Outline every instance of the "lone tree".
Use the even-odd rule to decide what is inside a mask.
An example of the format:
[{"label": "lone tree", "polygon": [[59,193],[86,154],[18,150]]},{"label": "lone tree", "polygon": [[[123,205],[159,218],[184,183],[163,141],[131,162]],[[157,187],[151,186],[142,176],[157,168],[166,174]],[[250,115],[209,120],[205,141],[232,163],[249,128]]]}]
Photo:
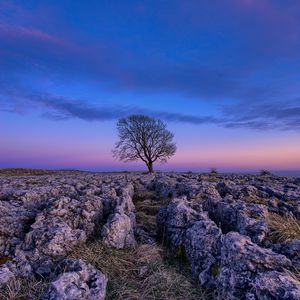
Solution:
[{"label": "lone tree", "polygon": [[120,119],[117,123],[117,127],[119,136],[119,140],[116,144],[115,148],[113,151],[114,157],[126,162],[130,161],[141,160],[146,164],[150,173],[153,173],[153,163],[157,161],[164,162],[176,153],[176,144],[172,142],[174,134],[166,129],[166,124],[159,119],[150,117],[143,115],[132,115],[128,117]]}]

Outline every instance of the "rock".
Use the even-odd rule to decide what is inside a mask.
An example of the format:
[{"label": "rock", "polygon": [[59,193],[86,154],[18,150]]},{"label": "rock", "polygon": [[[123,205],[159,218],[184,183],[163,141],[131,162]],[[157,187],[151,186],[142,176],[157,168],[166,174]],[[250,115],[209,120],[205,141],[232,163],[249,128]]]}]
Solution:
[{"label": "rock", "polygon": [[123,214],[116,213],[109,218],[107,223],[103,227],[101,233],[102,238],[104,243],[108,245],[119,249],[131,247],[135,247],[136,243],[134,235],[134,230],[131,219],[127,215]]},{"label": "rock", "polygon": [[29,228],[30,224],[34,221],[37,211],[25,206],[21,206],[14,201],[10,202],[4,201],[0,201],[0,212],[1,216],[0,221],[0,253],[3,253],[3,255],[9,255],[13,254],[15,247],[21,242]]},{"label": "rock", "polygon": [[247,185],[241,188],[241,193],[242,193],[244,197],[250,197],[254,198],[257,197],[258,193],[259,193],[256,187],[255,187],[251,185]]},{"label": "rock", "polygon": [[220,251],[221,247],[220,238],[222,234],[220,229],[216,225],[215,223],[207,218],[203,217],[203,220],[195,222],[192,227],[187,229],[186,234],[185,245],[185,253],[190,263],[193,274],[198,277],[201,284],[209,288],[213,288],[215,285],[215,281],[219,272],[219,261]]},{"label": "rock", "polygon": [[32,225],[33,229],[26,236],[24,243],[22,245],[22,249],[26,251],[37,249],[41,254],[55,258],[65,257],[71,250],[74,246],[81,242],[85,242],[87,238],[85,231],[78,229],[73,229],[61,220],[56,218],[55,218],[39,221]]},{"label": "rock", "polygon": [[294,267],[298,268],[300,271],[300,240],[290,240],[280,244],[276,244],[272,246],[273,251],[277,252],[284,255],[289,258],[292,262]]},{"label": "rock", "polygon": [[174,252],[175,250],[181,246],[184,245],[185,239],[186,230],[192,226],[193,226],[194,222],[203,218],[199,212],[195,210],[190,206],[185,198],[178,198],[180,199],[175,199],[169,204],[161,208],[157,216],[158,235],[160,239],[164,240],[169,241],[171,247]]},{"label": "rock", "polygon": [[245,203],[240,200],[236,201],[230,198],[225,198],[221,200],[213,198],[210,198],[205,201],[203,205],[204,209],[208,211],[210,218],[216,222],[216,224],[219,224],[224,234],[230,231],[236,231],[244,235],[248,235],[252,240],[254,242],[259,243],[259,244],[263,242],[268,232],[268,226],[266,220],[268,214],[268,210],[265,205],[249,203]]},{"label": "rock", "polygon": [[14,278],[16,277],[14,275],[7,266],[3,265],[4,266],[0,266],[0,288],[4,287],[8,282]]},{"label": "rock", "polygon": [[275,299],[286,300],[300,300],[300,285],[299,281],[294,280],[292,277],[286,274],[274,271],[263,273],[258,275],[253,288],[253,292],[259,300]]},{"label": "rock", "polygon": [[89,264],[84,263],[81,259],[77,260],[68,260],[64,261],[62,266],[64,270],[64,272],[58,276],[56,280],[51,283],[48,289],[43,296],[43,300],[89,300],[100,300],[105,299],[106,292],[107,278],[104,274],[99,271]]},{"label": "rock", "polygon": [[133,185],[129,184],[119,190],[117,194],[119,194],[115,202],[115,207],[112,212],[109,216],[107,222],[103,227],[101,231],[101,235],[104,243],[108,245],[119,249],[135,247],[136,246],[136,242],[134,234],[136,226],[135,212],[135,208],[132,199],[134,191]]},{"label": "rock", "polygon": [[257,276],[261,276],[261,274],[270,271],[276,271],[281,272],[291,267],[291,261],[284,256],[275,253],[268,249],[261,248],[255,244],[247,237],[235,232],[231,232],[221,237],[221,249],[220,272],[217,279],[217,287],[218,299],[227,299],[236,300],[245,298],[246,294],[251,290],[253,285],[256,280]]}]

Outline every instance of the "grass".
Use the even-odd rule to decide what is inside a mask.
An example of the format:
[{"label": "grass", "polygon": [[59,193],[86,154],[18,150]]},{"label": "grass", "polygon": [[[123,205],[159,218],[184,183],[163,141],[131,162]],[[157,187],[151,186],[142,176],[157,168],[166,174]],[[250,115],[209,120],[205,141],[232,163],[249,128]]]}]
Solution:
[{"label": "grass", "polygon": [[259,197],[254,196],[250,196],[252,197],[244,198],[247,202],[257,204],[261,204],[265,205],[267,204],[267,200]]},{"label": "grass", "polygon": [[197,284],[191,277],[187,277],[181,273],[172,264],[167,264],[164,260],[164,250],[161,246],[140,244],[136,249],[116,250],[105,246],[99,241],[93,242],[76,248],[71,255],[71,258],[80,258],[90,263],[107,275],[108,279],[107,299],[150,299],[159,299],[163,300],[172,299],[208,299],[208,294],[198,288]]},{"label": "grass", "polygon": [[134,194],[133,198],[133,202],[135,203],[149,199],[156,199],[157,197],[155,192],[153,191],[141,191],[143,192],[138,192]]},{"label": "grass", "polygon": [[208,175],[208,177],[204,178],[204,181],[209,182],[218,182],[221,180],[219,178],[215,177],[214,173],[213,175]]},{"label": "grass", "polygon": [[300,239],[300,221],[295,218],[296,217],[290,216],[284,217],[278,214],[274,213],[269,213],[269,216],[267,220],[270,229],[270,233],[268,235],[268,239],[274,242],[284,242],[288,240],[299,239]]},{"label": "grass", "polygon": [[136,219],[139,224],[143,224],[146,229],[147,227],[148,232],[153,235],[154,234],[155,236],[157,229],[156,216],[154,215],[149,215],[141,211],[138,211],[136,214]]},{"label": "grass", "polygon": [[140,193],[136,193],[133,197],[133,202],[134,202],[137,213],[136,214],[137,223],[142,224],[148,231],[151,235],[156,235],[157,228],[156,221],[156,216],[158,213],[161,207],[168,202],[168,198],[167,200],[159,197],[153,192],[138,192]]},{"label": "grass", "polygon": [[[107,299],[121,300],[126,299],[130,300],[145,299],[153,300],[157,299],[164,300],[179,299],[177,300],[209,299],[210,296],[208,292],[200,288],[197,280],[192,277],[189,269],[186,263],[183,259],[177,259],[169,253],[168,249],[160,245],[155,245],[139,244],[136,249],[128,249],[118,250],[110,248],[104,245],[98,240],[94,240],[85,245],[78,246],[71,255],[71,258],[80,258],[90,263],[107,275],[108,277]],[[151,235],[155,237],[156,231],[156,216],[161,206],[167,202],[167,200],[159,198],[152,192],[143,192],[134,194],[133,201],[137,211],[136,215],[138,224],[142,224]]]},{"label": "grass", "polygon": [[41,299],[48,285],[47,282],[41,281],[36,280],[32,279],[17,278],[12,280],[11,280],[6,284],[4,288],[0,290],[0,300],[37,300]]},{"label": "grass", "polygon": [[285,273],[291,277],[292,277],[292,279],[296,281],[297,284],[300,284],[300,270],[295,267],[291,267],[293,268],[290,270],[285,270]]}]

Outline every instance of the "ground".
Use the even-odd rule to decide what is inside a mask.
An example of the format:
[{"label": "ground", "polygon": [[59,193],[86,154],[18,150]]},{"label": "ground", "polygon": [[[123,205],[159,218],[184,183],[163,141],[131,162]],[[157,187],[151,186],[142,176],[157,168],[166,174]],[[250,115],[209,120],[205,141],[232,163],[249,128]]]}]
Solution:
[{"label": "ground", "polygon": [[299,269],[300,235],[300,179],[280,177],[267,173],[259,175],[219,174],[215,172],[206,174],[188,173],[93,173],[66,170],[62,171],[8,169],[0,171],[0,283],[2,299],[188,299],[300,299]]}]

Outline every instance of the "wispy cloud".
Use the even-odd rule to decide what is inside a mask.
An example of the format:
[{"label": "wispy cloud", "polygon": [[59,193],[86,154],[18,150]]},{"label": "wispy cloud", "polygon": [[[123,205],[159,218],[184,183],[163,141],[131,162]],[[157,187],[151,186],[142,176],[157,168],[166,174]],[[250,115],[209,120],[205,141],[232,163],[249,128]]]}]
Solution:
[{"label": "wispy cloud", "polygon": [[245,128],[257,130],[300,130],[300,102],[298,99],[290,102],[289,106],[282,109],[277,104],[265,106],[263,105],[257,105],[248,109],[241,106],[232,106],[223,110],[222,116],[204,115],[194,115],[162,111],[155,111],[136,106],[125,106],[119,105],[98,107],[100,106],[93,106],[79,99],[72,99],[62,96],[55,95],[14,90],[6,93],[4,99],[2,90],[2,99],[0,94],[0,111],[15,113],[28,113],[32,108],[41,110],[41,116],[45,118],[55,120],[79,119],[87,121],[110,121],[133,114],[144,114],[160,118],[166,121],[198,125],[209,124],[213,124],[227,128]]},{"label": "wispy cloud", "polygon": [[36,28],[30,27],[19,26],[11,25],[6,23],[0,22],[0,33],[2,36],[5,35],[11,39],[12,39],[13,35],[16,38],[26,38],[24,39],[31,38],[36,39],[48,42],[59,44],[64,44],[64,41],[61,39],[48,33]]},{"label": "wispy cloud", "polygon": [[[113,120],[133,114],[145,114],[158,117],[171,122],[180,122],[196,124],[217,123],[218,120],[210,116],[195,116],[176,113],[172,113],[160,111],[153,111],[135,106],[121,106],[121,105],[101,107],[92,106],[83,101],[76,99],[72,99],[62,96],[46,94],[30,93],[23,90],[20,92],[15,90],[13,91],[6,91],[5,97],[0,99],[0,111],[3,111],[15,113],[29,113],[33,108],[41,110],[41,115],[46,118],[56,120],[79,119],[87,121],[104,121]],[[27,110],[20,110],[20,106],[24,105],[26,103]],[[4,100],[9,98],[9,102]]]}]

